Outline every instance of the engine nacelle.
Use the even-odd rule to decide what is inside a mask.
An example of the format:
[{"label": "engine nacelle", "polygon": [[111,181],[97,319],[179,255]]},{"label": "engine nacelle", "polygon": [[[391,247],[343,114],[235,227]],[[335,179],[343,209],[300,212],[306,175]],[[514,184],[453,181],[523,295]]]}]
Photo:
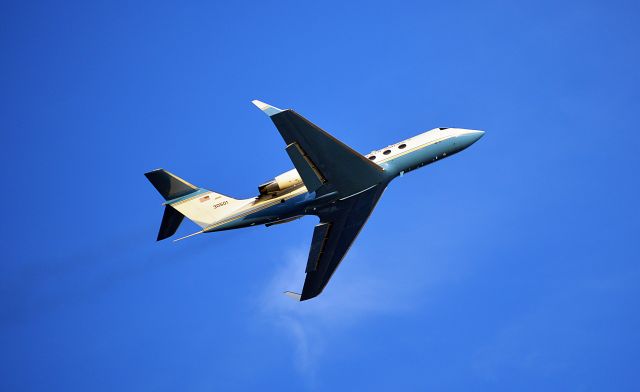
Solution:
[{"label": "engine nacelle", "polygon": [[278,192],[298,185],[302,183],[302,179],[296,169],[293,169],[289,171],[277,176],[272,180],[268,182],[263,184],[258,187],[260,194],[265,195]]}]

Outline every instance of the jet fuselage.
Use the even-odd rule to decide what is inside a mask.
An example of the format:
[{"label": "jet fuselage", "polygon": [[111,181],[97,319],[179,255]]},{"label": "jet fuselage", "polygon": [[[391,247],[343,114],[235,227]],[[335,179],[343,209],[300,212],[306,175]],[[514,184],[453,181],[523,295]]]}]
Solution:
[{"label": "jet fuselage", "polygon": [[[371,152],[365,156],[381,167],[385,176],[384,187],[393,179],[416,169],[443,159],[463,150],[473,144],[483,136],[483,131],[454,128],[436,128],[408,139]],[[204,232],[212,232],[240,228],[257,225],[270,225],[284,223],[305,215],[313,215],[315,210],[340,200],[340,195],[326,194],[317,198],[315,192],[308,192],[305,185],[301,183],[276,193],[257,197],[254,202],[249,204],[224,220],[206,228]]]}]

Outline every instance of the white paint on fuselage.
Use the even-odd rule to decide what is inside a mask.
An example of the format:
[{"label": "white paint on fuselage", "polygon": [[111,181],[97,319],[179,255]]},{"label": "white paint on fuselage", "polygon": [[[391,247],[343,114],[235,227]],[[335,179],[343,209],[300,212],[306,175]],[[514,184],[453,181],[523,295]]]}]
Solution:
[{"label": "white paint on fuselage", "polygon": [[482,132],[480,131],[456,128],[436,128],[410,138],[371,152],[365,156],[377,164],[379,164],[390,161],[400,156],[423,148],[443,140],[471,133]]},{"label": "white paint on fuselage", "polygon": [[[377,150],[375,150],[365,156],[372,161],[380,166],[384,169],[387,165],[386,164],[402,156],[413,153],[445,140],[462,136],[476,134],[478,139],[483,133],[482,131],[454,128],[437,128]],[[271,198],[263,198],[257,197],[249,199],[244,199],[245,205],[240,208],[230,212],[225,217],[210,225],[204,228],[204,231],[212,231],[221,226],[261,211],[284,202],[290,199],[301,195],[307,193],[306,187],[302,184],[298,187],[294,187],[291,192],[284,193]],[[298,172],[294,169],[280,175],[290,177],[294,173]],[[398,172],[392,175],[398,175],[404,168],[399,168]],[[462,149],[467,147],[469,145],[463,145]],[[427,164],[431,162],[422,162],[422,164]]]}]

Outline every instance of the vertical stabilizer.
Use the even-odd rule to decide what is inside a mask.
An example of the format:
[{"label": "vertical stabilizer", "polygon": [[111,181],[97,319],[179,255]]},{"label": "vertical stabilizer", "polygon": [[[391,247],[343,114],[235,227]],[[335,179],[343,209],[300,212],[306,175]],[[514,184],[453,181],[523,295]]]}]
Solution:
[{"label": "vertical stabilizer", "polygon": [[165,210],[158,235],[158,241],[170,237],[175,233],[185,216],[199,226],[204,228],[224,219],[243,206],[250,203],[253,199],[240,200],[202,188],[197,187],[175,175],[163,169],[158,169],[144,174],[165,199]]}]

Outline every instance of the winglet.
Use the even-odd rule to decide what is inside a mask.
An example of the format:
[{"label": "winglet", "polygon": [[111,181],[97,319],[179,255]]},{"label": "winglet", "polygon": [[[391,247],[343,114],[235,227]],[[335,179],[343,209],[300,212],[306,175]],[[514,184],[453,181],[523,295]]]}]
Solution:
[{"label": "winglet", "polygon": [[281,112],[283,112],[284,111],[278,108],[277,108],[265,103],[258,100],[254,100],[251,102],[266,114],[271,117],[272,116]]},{"label": "winglet", "polygon": [[285,291],[284,294],[290,298],[296,301],[300,301],[302,295],[294,292],[289,291]]}]

